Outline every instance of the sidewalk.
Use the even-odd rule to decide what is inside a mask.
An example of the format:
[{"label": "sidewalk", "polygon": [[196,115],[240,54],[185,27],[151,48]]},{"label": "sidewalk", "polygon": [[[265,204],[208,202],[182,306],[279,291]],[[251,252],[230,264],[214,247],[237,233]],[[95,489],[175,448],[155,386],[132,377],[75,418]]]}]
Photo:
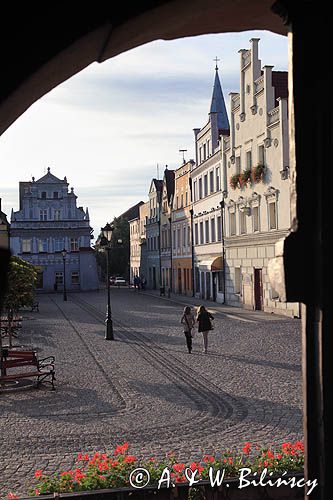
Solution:
[{"label": "sidewalk", "polygon": [[257,311],[249,310],[239,307],[230,306],[211,301],[206,300],[195,297],[171,293],[170,298],[166,295],[161,297],[159,290],[154,290],[148,289],[144,291],[135,291],[133,288],[133,292],[169,301],[183,305],[188,305],[196,307],[203,305],[213,313],[223,316],[247,322],[272,321],[290,320],[293,319],[287,316],[264,312],[262,311]]}]

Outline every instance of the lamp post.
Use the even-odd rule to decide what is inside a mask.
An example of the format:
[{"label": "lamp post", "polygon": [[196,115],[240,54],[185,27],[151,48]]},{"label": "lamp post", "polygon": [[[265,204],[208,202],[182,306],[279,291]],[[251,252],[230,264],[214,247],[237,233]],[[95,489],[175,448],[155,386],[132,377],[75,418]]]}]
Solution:
[{"label": "lamp post", "polygon": [[66,268],[65,266],[66,262],[66,258],[67,252],[65,248],[64,248],[61,253],[62,253],[63,261],[63,300],[66,301],[67,301],[66,280]]},{"label": "lamp post", "polygon": [[114,340],[113,331],[113,324],[111,311],[110,294],[110,281],[109,258],[110,246],[112,234],[114,228],[111,224],[107,223],[105,227],[101,229],[103,235],[106,241],[107,263],[107,289],[108,293],[106,317],[105,324],[106,322],[105,340]]}]

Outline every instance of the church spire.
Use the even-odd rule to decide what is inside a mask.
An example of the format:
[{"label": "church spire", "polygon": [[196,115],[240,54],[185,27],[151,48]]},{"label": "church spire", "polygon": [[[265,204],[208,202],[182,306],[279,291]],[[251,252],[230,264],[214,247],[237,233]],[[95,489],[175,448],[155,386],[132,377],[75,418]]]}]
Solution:
[{"label": "church spire", "polygon": [[211,103],[210,110],[209,114],[213,113],[217,113],[217,122],[218,128],[222,133],[229,131],[230,127],[227,113],[223,94],[218,72],[218,68],[217,63],[220,60],[216,57],[214,60],[216,64],[215,67],[215,76]]}]

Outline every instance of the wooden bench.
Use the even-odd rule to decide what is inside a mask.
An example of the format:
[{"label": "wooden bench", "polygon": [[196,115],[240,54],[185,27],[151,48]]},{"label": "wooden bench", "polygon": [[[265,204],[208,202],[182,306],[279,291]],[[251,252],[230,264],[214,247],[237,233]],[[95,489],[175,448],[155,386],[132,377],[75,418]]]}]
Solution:
[{"label": "wooden bench", "polygon": [[[1,383],[3,383],[14,381],[25,378],[37,378],[37,387],[43,382],[52,384],[52,390],[54,390],[55,370],[54,365],[55,359],[53,355],[39,360],[35,351],[20,351],[3,348],[2,351],[0,365],[1,370],[0,383],[0,391],[1,389]],[[7,371],[13,368],[20,368],[23,367],[32,367],[32,369],[21,372],[17,372],[8,374]]]}]

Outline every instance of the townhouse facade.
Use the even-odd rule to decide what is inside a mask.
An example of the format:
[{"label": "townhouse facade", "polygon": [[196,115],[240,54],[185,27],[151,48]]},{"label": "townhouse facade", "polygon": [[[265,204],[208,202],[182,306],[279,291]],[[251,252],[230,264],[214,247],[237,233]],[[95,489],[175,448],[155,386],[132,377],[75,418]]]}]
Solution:
[{"label": "townhouse facade", "polygon": [[144,203],[142,202],[138,207],[138,215],[129,221],[130,243],[130,283],[133,283],[134,277],[146,278],[147,274],[147,252],[146,229],[149,212],[149,202]]},{"label": "townhouse facade", "polygon": [[241,305],[246,308],[286,314],[295,317],[299,316],[299,304],[281,302],[277,293],[271,286],[268,277],[268,261],[275,256],[275,245],[278,240],[286,236],[291,226],[290,209],[290,194],[288,124],[288,72],[274,72],[271,65],[262,67],[258,54],[259,39],[251,39],[251,48],[240,50],[240,93],[231,93],[231,107],[230,112],[231,122],[230,137],[222,137],[221,146],[222,163],[224,172],[224,200],[226,271],[226,303],[232,305]]},{"label": "townhouse facade", "polygon": [[190,181],[191,171],[195,163],[192,159],[175,170],[175,191],[172,206],[171,220],[172,250],[172,277],[171,290],[176,293],[188,295],[192,295],[193,289],[192,263],[193,259],[192,232],[192,216],[191,187]]},{"label": "townhouse facade", "polygon": [[154,178],[151,182],[149,190],[149,212],[146,227],[147,251],[147,285],[149,288],[156,289],[161,286],[161,254],[160,237],[161,229],[160,225],[161,203],[163,180]]},{"label": "townhouse facade", "polygon": [[[13,254],[18,256],[37,267],[37,290],[44,291],[62,290],[65,283],[67,291],[90,290],[98,289],[98,281],[96,261],[93,249],[91,248],[92,228],[90,227],[89,212],[81,207],[77,207],[77,197],[74,192],[74,187],[68,192],[68,183],[66,177],[62,180],[53,175],[48,167],[47,174],[37,180],[33,177],[31,181],[19,183],[19,211],[12,211],[11,221],[10,247]],[[62,253],[66,249],[65,266]]]},{"label": "townhouse facade", "polygon": [[161,198],[160,229],[161,237],[160,241],[161,247],[161,286],[172,289],[172,277],[171,273],[172,265],[172,256],[171,243],[172,239],[171,226],[172,222],[171,220],[172,206],[174,197],[175,181],[175,172],[166,168],[164,173]]},{"label": "townhouse facade", "polygon": [[222,191],[222,168],[220,138],[229,136],[229,122],[217,67],[216,65],[213,91],[208,121],[202,129],[194,129],[196,154],[196,165],[191,174],[192,181],[193,209],[194,257],[194,272],[195,294],[199,298],[220,302],[224,302],[222,247],[222,235],[221,202],[223,198]]}]

